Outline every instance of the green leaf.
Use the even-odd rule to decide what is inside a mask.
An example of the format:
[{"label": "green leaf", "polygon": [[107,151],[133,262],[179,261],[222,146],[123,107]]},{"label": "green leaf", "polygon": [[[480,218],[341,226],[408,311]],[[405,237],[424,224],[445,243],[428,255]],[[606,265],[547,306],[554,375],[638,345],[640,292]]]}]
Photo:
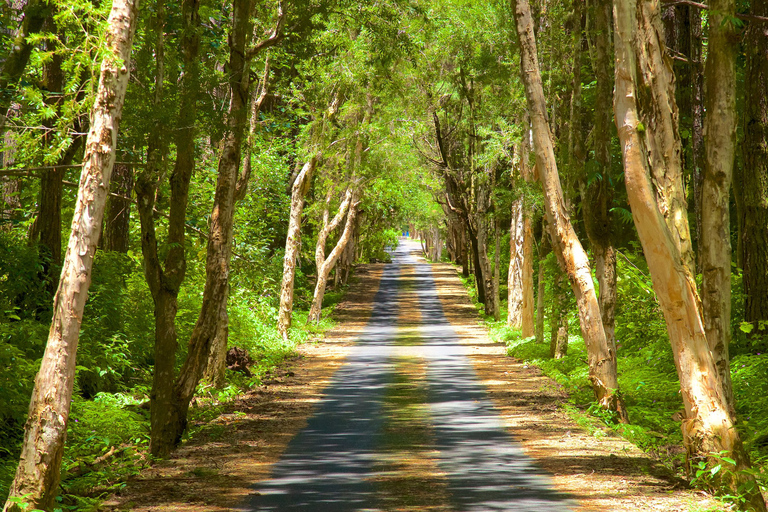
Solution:
[{"label": "green leaf", "polygon": [[754,324],[744,321],[740,323],[739,327],[742,332],[749,334],[754,328]]},{"label": "green leaf", "polygon": [[720,471],[722,467],[721,464],[718,464],[710,470],[711,475],[714,476]]}]

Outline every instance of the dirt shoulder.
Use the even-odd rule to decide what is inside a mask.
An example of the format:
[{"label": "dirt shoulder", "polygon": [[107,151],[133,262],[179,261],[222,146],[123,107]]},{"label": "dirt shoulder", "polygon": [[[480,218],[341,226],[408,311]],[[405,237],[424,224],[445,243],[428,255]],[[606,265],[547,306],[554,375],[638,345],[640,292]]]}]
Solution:
[{"label": "dirt shoulder", "polygon": [[322,342],[308,343],[299,347],[297,356],[288,361],[262,385],[228,404],[225,412],[206,423],[197,435],[184,444],[167,460],[155,464],[130,481],[124,490],[104,503],[102,510],[165,511],[183,512],[226,511],[238,508],[247,496],[254,492],[254,483],[268,479],[272,465],[278,461],[291,438],[305,426],[336,369],[341,366],[351,346],[368,322],[384,264],[359,265],[343,302],[336,307],[334,313],[337,326],[326,334]]},{"label": "dirt shoulder", "polygon": [[689,511],[722,510],[722,505],[704,493],[688,489],[661,464],[609,429],[594,422],[585,427],[579,426],[563,408],[568,398],[555,382],[543,375],[540,370],[508,356],[504,345],[490,340],[475,308],[471,303],[454,267],[449,264],[433,264],[432,269],[436,285],[445,313],[464,343],[470,346],[472,360],[477,372],[502,416],[508,430],[538,464],[551,475],[557,488],[574,496],[580,505],[578,511]]}]

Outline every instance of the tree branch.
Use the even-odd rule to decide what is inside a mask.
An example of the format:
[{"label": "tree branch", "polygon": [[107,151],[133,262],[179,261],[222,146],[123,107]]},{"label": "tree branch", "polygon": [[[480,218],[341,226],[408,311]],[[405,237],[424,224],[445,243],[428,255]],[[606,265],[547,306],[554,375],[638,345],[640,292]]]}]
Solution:
[{"label": "tree branch", "polygon": [[284,37],[282,30],[285,20],[285,12],[282,5],[282,1],[278,1],[278,16],[276,24],[272,32],[268,38],[257,43],[257,44],[247,51],[247,57],[252,58],[265,49],[272,47],[279,43]]}]

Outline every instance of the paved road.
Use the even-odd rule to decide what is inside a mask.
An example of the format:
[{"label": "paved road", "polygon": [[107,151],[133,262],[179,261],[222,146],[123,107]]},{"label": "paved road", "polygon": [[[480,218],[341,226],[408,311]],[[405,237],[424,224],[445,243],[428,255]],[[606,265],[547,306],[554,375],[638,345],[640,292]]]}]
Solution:
[{"label": "paved road", "polygon": [[500,418],[478,380],[464,346],[459,343],[455,332],[446,319],[437,295],[429,264],[418,264],[408,253],[419,245],[405,241],[394,253],[393,263],[386,266],[374,304],[371,320],[343,366],[335,375],[325,397],[305,429],[292,440],[282,458],[274,467],[271,480],[259,484],[245,511],[363,512],[386,510],[379,495],[374,465],[381,459],[384,418],[383,406],[387,390],[393,381],[395,369],[399,283],[402,265],[412,265],[415,270],[414,284],[421,314],[420,343],[416,351],[426,364],[426,410],[429,416],[437,467],[447,481],[449,509],[459,512],[511,511],[559,512],[571,510],[573,504],[567,496],[553,490],[551,483],[504,430]]}]

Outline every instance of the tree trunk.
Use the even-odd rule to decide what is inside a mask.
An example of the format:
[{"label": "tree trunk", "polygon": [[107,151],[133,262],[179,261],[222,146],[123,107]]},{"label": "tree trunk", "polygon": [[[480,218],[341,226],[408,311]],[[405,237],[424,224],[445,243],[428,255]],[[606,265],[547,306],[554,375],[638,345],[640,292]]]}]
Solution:
[{"label": "tree trunk", "polygon": [[177,445],[186,428],[188,408],[197,386],[205,370],[212,344],[216,336],[221,316],[221,310],[226,307],[229,284],[229,269],[232,247],[236,189],[241,160],[241,150],[248,113],[249,71],[250,59],[246,47],[253,28],[250,19],[251,0],[235,0],[233,7],[233,20],[229,40],[230,49],[229,64],[229,89],[230,103],[226,118],[226,130],[221,142],[221,151],[218,166],[218,176],[211,217],[206,262],[206,278],[200,314],[190,337],[187,357],[174,384],[173,399],[160,439],[161,446]]},{"label": "tree trunk", "polygon": [[568,345],[568,310],[567,289],[565,285],[562,272],[556,272],[553,278],[552,311],[551,319],[550,354],[553,359],[560,359],[566,356]]},{"label": "tree trunk", "polygon": [[513,201],[511,208],[510,247],[510,263],[508,273],[508,308],[507,325],[514,329],[521,329],[523,321],[523,280],[522,276],[524,263],[524,220],[523,206],[524,200],[522,195]]},{"label": "tree trunk", "polygon": [[644,250],[658,298],[664,314],[680,382],[686,417],[682,423],[684,441],[690,457],[705,457],[722,451],[737,462],[734,470],[720,473],[735,493],[738,484],[745,484],[747,501],[754,510],[765,511],[765,505],[753,477],[741,470],[749,468],[749,459],[730,415],[722,383],[706,339],[690,254],[690,236],[685,215],[684,191],[680,166],[680,141],[676,130],[677,110],[674,100],[672,72],[668,60],[664,60],[658,1],[614,0],[616,68],[615,115],[622,150],[627,192],[639,238]]},{"label": "tree trunk", "polygon": [[707,136],[705,143],[706,158],[702,191],[702,202],[708,206],[701,211],[701,244],[699,248],[702,268],[702,308],[706,337],[721,379],[726,402],[733,409],[733,397],[730,374],[729,354],[731,309],[731,259],[729,202],[736,143],[737,114],[736,109],[736,52],[739,39],[731,20],[735,13],[735,0],[711,0],[710,6],[708,54],[705,70],[705,88],[707,92],[705,100],[706,117],[704,129]]},{"label": "tree trunk", "polygon": [[303,167],[292,186],[290,215],[283,266],[283,274],[281,287],[280,306],[278,316],[278,332],[284,340],[288,340],[293,306],[294,280],[296,269],[296,262],[301,244],[301,217],[304,205],[304,199],[308,191],[316,164],[316,157],[313,156]]},{"label": "tree trunk", "polygon": [[[227,308],[227,300],[224,300],[220,308],[218,324],[214,339],[211,345],[211,349],[209,354],[204,376],[215,388],[223,388],[226,381],[226,356],[228,348],[229,320]],[[226,296],[229,297],[229,289]]]},{"label": "tree trunk", "polygon": [[613,189],[609,178],[611,171],[611,136],[613,80],[611,74],[611,46],[612,16],[610,0],[593,0],[593,29],[591,33],[593,65],[596,78],[596,94],[594,116],[594,155],[600,174],[599,178],[585,176],[585,181],[592,180],[583,187],[582,194],[583,200],[582,204],[585,229],[593,250],[596,276],[599,288],[599,302],[604,331],[610,346],[615,346],[615,310],[617,299],[616,253],[613,244],[613,233],[611,209],[613,202]]},{"label": "tree trunk", "polygon": [[319,322],[321,314],[323,300],[328,277],[339,257],[347,246],[353,234],[357,212],[357,198],[350,192],[348,196],[349,200],[345,199],[348,204],[348,212],[344,230],[336,245],[327,258],[320,265],[318,269],[317,281],[314,292],[313,299],[308,317],[308,322]]},{"label": "tree trunk", "polygon": [[[96,247],[98,242],[115,154],[118,127],[129,76],[125,63],[129,63],[138,10],[137,2],[114,0],[108,22],[105,55],[102,63],[99,83],[91,116],[92,122],[87,140],[77,200],[74,213],[70,238],[58,289],[54,299],[53,316],[47,344],[32,394],[19,464],[8,496],[21,498],[35,509],[52,510],[60,478],[61,463],[75,375],[77,345]],[[7,501],[4,511],[22,511],[22,507]]]},{"label": "tree trunk", "polygon": [[[148,160],[148,165],[138,177],[135,185],[140,222],[145,276],[154,301],[155,335],[153,385],[150,395],[150,453],[158,457],[168,456],[174,444],[165,441],[164,436],[167,414],[172,408],[177,346],[177,333],[175,325],[177,310],[177,297],[186,272],[185,240],[185,222],[191,177],[195,166],[195,145],[199,67],[199,0],[183,0],[182,7],[183,30],[181,40],[181,51],[185,72],[181,84],[179,116],[175,132],[176,160],[170,179],[170,206],[167,238],[168,252],[162,264],[159,259],[154,220],[154,203],[159,179],[155,156]],[[162,88],[163,51],[155,51],[159,61],[155,86],[158,93]],[[160,22],[157,27],[157,45],[162,48],[165,28]],[[164,16],[162,8],[156,16],[159,22]],[[151,135],[151,140],[156,140],[159,135]]]},{"label": "tree trunk", "polygon": [[533,34],[533,24],[527,0],[516,0],[515,15],[521,50],[521,70],[529,108],[536,153],[536,164],[544,193],[545,209],[554,248],[559,261],[568,274],[577,302],[582,333],[588,351],[590,380],[600,407],[616,412],[621,422],[627,422],[627,414],[618,388],[615,347],[608,344],[600,317],[600,312],[587,256],[573,229],[565,207],[554,155],[552,137],[547,122],[546,109],[536,53],[536,45]]},{"label": "tree trunk", "polygon": [[494,257],[493,272],[492,291],[494,298],[494,305],[493,315],[496,320],[500,319],[500,296],[499,292],[500,282],[500,227],[499,223],[496,219],[494,222]]},{"label": "tree trunk", "polygon": [[133,186],[133,170],[126,164],[117,164],[113,173],[112,192],[122,197],[110,196],[107,202],[103,240],[104,250],[128,253],[130,238],[129,238],[131,197]]},{"label": "tree trunk", "polygon": [[539,249],[539,260],[538,279],[537,302],[535,334],[536,343],[544,343],[544,317],[545,303],[544,299],[545,291],[545,259],[551,250],[546,219],[542,219],[542,234]]},{"label": "tree trunk", "polygon": [[[243,200],[247,193],[252,167],[251,148],[253,144],[262,104],[267,97],[269,86],[270,60],[267,55],[260,91],[255,90],[251,101],[248,142],[242,167],[238,176],[234,195],[235,203]],[[223,388],[226,381],[226,356],[228,348],[229,320],[227,305],[230,289],[229,287],[226,293],[227,297],[222,303],[217,329],[208,359],[204,376],[215,388]]]},{"label": "tree trunk", "polygon": [[[768,229],[768,143],[768,80],[768,26],[764,23],[750,23],[745,36],[746,69],[745,74],[744,140],[743,145],[744,167],[742,184],[743,220],[744,225],[741,236],[743,281],[745,297],[744,320],[753,323],[753,333],[757,335],[763,322],[762,334],[768,332]],[[752,14],[760,16],[768,16],[768,0],[753,0],[751,4]]]}]

